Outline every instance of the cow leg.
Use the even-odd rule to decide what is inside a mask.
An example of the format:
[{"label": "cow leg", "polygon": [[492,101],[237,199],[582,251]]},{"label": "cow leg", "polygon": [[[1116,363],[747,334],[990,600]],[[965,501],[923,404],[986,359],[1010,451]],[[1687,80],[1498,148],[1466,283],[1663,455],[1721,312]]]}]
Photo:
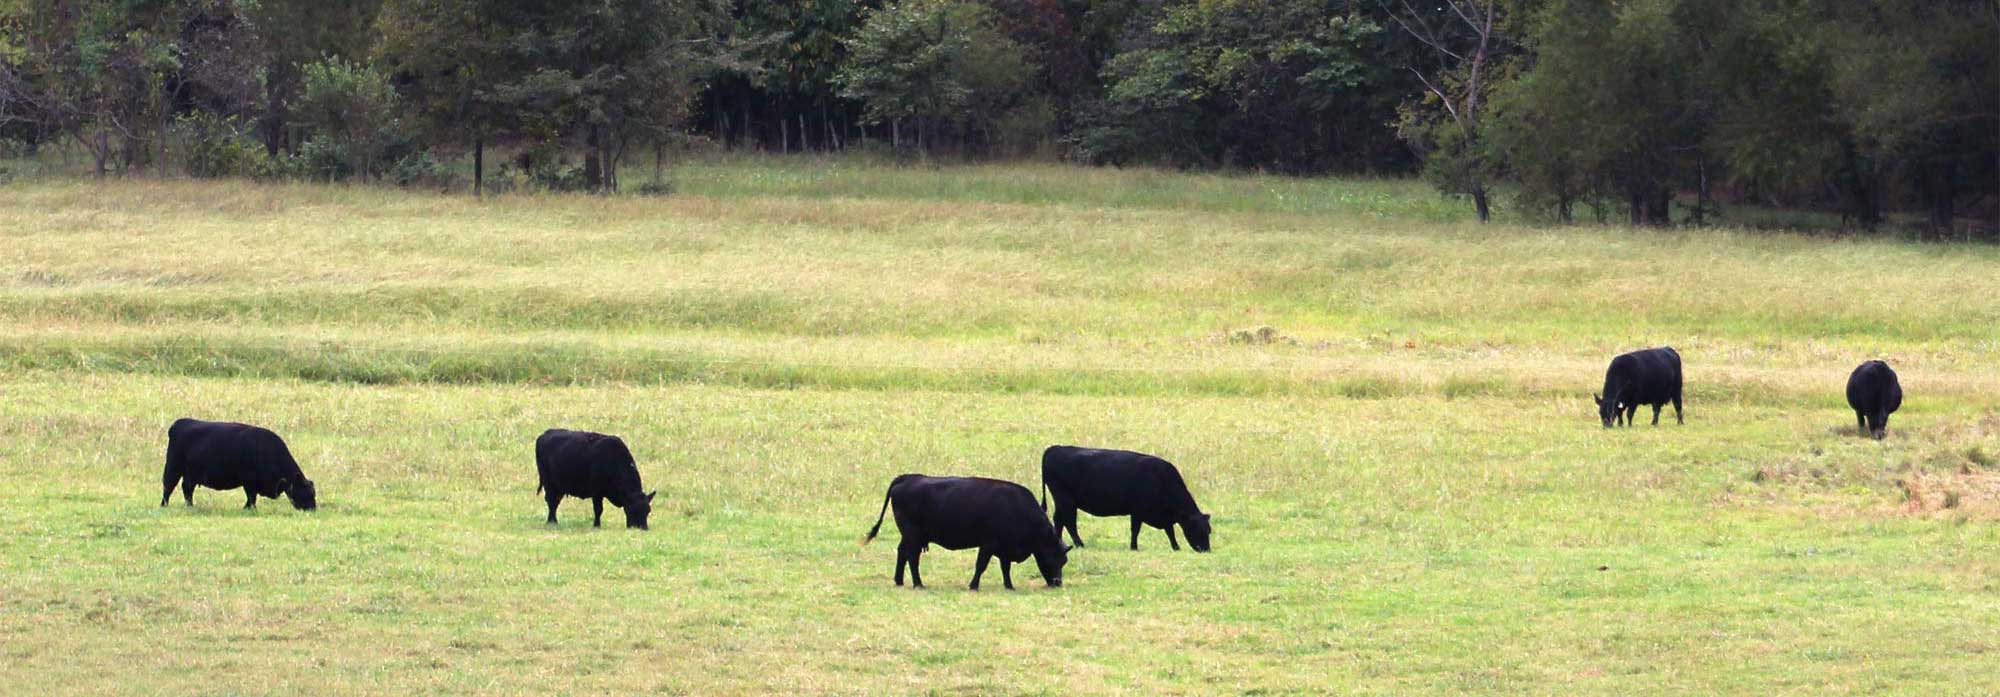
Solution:
[{"label": "cow leg", "polygon": [[1672,399],[1672,403],[1675,410],[1677,424],[1682,425],[1685,423],[1682,407],[1682,400],[1680,395],[1676,394]]},{"label": "cow leg", "polygon": [[1873,438],[1877,440],[1885,439],[1888,414],[1879,410],[1873,417],[1871,431]]},{"label": "cow leg", "polygon": [[168,506],[172,492],[182,478],[176,458],[169,456],[166,462],[163,475],[163,492],[160,507]]},{"label": "cow leg", "polygon": [[592,497],[594,518],[593,523],[593,528],[600,528],[603,508],[603,497]]},{"label": "cow leg", "polygon": [[1173,551],[1181,551],[1177,541],[1175,529],[1171,523],[1165,529],[1166,535],[1170,541],[1170,545]]},{"label": "cow leg", "polygon": [[1141,530],[1142,522],[1134,515],[1130,521],[1130,549],[1134,551],[1138,551],[1138,537]]},{"label": "cow leg", "polygon": [[977,591],[979,588],[979,581],[993,556],[992,552],[986,548],[982,547],[978,553],[975,568],[975,572],[971,580],[970,586],[970,590]]},{"label": "cow leg", "polygon": [[1058,531],[1066,530],[1077,547],[1083,547],[1084,545],[1080,538],[1077,527],[1078,509],[1073,505],[1066,505],[1059,502],[1055,510],[1055,521]]},{"label": "cow leg", "polygon": [[257,495],[255,491],[247,482],[244,487],[246,495],[246,503],[244,507],[247,510],[255,508]]},{"label": "cow leg", "polygon": [[1661,412],[1664,405],[1662,404],[1652,404],[1653,415],[1651,425],[1656,426],[1658,425]]},{"label": "cow leg", "polygon": [[194,505],[192,501],[192,493],[195,487],[195,482],[193,478],[189,477],[184,477],[181,482],[181,488],[187,506],[191,507]]},{"label": "cow leg", "polygon": [[557,524],[556,512],[563,495],[552,489],[546,489],[546,500],[548,511],[546,523],[552,525]]},{"label": "cow leg", "polygon": [[1002,557],[1000,562],[1004,588],[1011,591],[1014,587],[1011,581],[1011,568],[1012,562]]},{"label": "cow leg", "polygon": [[1636,415],[1639,405],[1635,403],[1627,406],[1626,411],[1625,425],[1629,427],[1635,423]]},{"label": "cow leg", "polygon": [[1857,422],[1857,432],[1864,437],[1870,435],[1871,431],[1865,413],[1857,408],[1856,412]]},{"label": "cow leg", "polygon": [[904,566],[907,566],[912,582],[912,588],[922,588],[921,576],[919,568],[920,556],[923,550],[923,545],[914,543],[907,537],[898,545],[898,561],[896,577],[896,582],[899,587],[902,583]]}]

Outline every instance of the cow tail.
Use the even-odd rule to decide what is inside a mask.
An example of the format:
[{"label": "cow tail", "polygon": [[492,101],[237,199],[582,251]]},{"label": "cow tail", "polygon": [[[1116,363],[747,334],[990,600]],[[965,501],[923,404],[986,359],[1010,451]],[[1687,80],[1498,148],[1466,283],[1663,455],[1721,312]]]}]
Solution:
[{"label": "cow tail", "polygon": [[1048,489],[1046,479],[1044,476],[1042,483],[1042,493],[1041,504],[1042,512],[1046,515],[1048,512]]},{"label": "cow tail", "polygon": [[[546,459],[542,447],[541,439],[538,437],[536,447],[536,462],[538,483],[536,491],[538,495],[543,492],[546,484],[547,472]],[[542,437],[549,435],[545,432]]]},{"label": "cow tail", "polygon": [[[875,524],[867,534],[862,543],[864,546],[870,543],[877,536],[889,505],[891,496],[889,491],[885,491],[885,495],[882,509],[878,514],[878,519]],[[889,489],[893,489],[894,483],[892,482]]]}]

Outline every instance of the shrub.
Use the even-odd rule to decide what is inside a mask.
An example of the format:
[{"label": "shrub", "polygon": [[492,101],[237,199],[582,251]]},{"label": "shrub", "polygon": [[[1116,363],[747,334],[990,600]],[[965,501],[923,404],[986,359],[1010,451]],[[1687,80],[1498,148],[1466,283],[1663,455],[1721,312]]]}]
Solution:
[{"label": "shrub", "polygon": [[457,184],[456,175],[445,165],[437,160],[427,151],[415,151],[400,157],[388,169],[386,174],[387,178],[400,186],[445,189],[451,188]]},{"label": "shrub", "polygon": [[34,143],[11,138],[0,137],[0,159],[8,159],[23,158],[31,156],[37,151]]},{"label": "shrub", "polygon": [[302,175],[308,178],[331,181],[351,176],[354,172],[345,149],[332,140],[315,138],[307,141],[300,146],[297,154],[303,166]]},{"label": "shrub", "polygon": [[301,94],[291,105],[300,122],[312,128],[316,135],[309,143],[323,141],[326,148],[318,154],[334,153],[347,160],[339,171],[315,166],[315,172],[379,173],[383,163],[394,159],[383,155],[394,145],[399,126],[395,117],[398,99],[387,75],[369,65],[328,58],[303,67]]},{"label": "shrub", "polygon": [[182,148],[186,172],[191,176],[201,178],[234,177],[258,174],[265,159],[262,145],[251,136],[245,125],[233,118],[224,118],[208,112],[197,112],[182,117],[175,123],[174,130],[184,144]]}]

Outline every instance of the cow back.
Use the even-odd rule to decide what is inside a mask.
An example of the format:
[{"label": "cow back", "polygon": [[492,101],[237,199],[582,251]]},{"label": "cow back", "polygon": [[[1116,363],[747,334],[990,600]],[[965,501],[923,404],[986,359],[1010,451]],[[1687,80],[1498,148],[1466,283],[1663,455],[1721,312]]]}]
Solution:
[{"label": "cow back", "polygon": [[1181,514],[1199,512],[1176,466],[1162,458],[1132,451],[1053,446],[1044,451],[1043,476],[1053,495],[1085,512],[1099,516],[1138,515],[1149,520],[1170,519]]},{"label": "cow back", "polygon": [[1624,404],[1661,404],[1681,395],[1683,383],[1680,356],[1671,346],[1633,351],[1615,357],[1608,369],[1602,395],[1604,399]]},{"label": "cow back", "polygon": [[1030,491],[1015,483],[976,477],[942,477],[904,476],[892,483],[889,494],[898,525],[905,537],[948,549],[989,548],[1012,562],[1024,559],[1038,548],[1058,544],[1054,530]]},{"label": "cow back", "polygon": [[627,497],[640,493],[642,487],[634,458],[623,441],[615,436],[579,431],[552,429],[539,436],[536,443],[538,473],[544,487],[562,494],[587,498],[604,497],[622,506]]},{"label": "cow back", "polygon": [[230,489],[245,485],[263,496],[274,497],[282,492],[281,483],[305,479],[283,439],[267,429],[247,424],[180,419],[169,427],[169,450],[180,457],[183,474],[201,485],[217,489]]}]

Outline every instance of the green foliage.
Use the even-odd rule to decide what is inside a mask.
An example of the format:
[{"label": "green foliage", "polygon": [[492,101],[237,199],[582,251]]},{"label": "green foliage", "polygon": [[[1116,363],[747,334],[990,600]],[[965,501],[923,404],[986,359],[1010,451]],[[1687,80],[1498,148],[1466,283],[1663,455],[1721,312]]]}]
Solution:
[{"label": "green foliage", "polygon": [[300,143],[291,154],[281,152],[266,159],[255,172],[261,178],[330,182],[348,178],[355,175],[355,171],[345,149],[329,138],[310,138]]},{"label": "green foliage", "polygon": [[1881,220],[1885,201],[1914,198],[1897,192],[1916,190],[1933,210],[1932,228],[1950,229],[1954,200],[2000,181],[2000,115],[1989,110],[2000,76],[1990,40],[2000,29],[2000,14],[1978,12],[1973,3],[1718,2],[1707,0],[1650,0],[1617,4],[1553,0],[1532,17],[1527,34],[1533,65],[1503,87],[1487,155],[1519,184],[1524,205],[1566,220],[1570,203],[1580,199],[1619,201],[1634,224],[1667,224],[1674,191],[1694,191],[1703,199],[1720,182],[1757,198],[1828,205],[1866,226]]},{"label": "green foliage", "polygon": [[373,176],[383,151],[396,135],[398,98],[386,75],[371,66],[336,57],[330,57],[303,67],[303,87],[297,102],[291,105],[293,113],[300,123],[320,135],[312,140],[339,148],[347,165],[346,170],[368,178]]},{"label": "green foliage", "polygon": [[902,119],[916,123],[919,144],[935,139],[951,127],[961,133],[990,133],[995,119],[1020,106],[1028,71],[1022,47],[998,31],[993,11],[969,0],[902,0],[870,12],[855,36],[846,43],[850,56],[835,77],[842,96],[864,102],[868,119],[883,124]]},{"label": "green foliage", "polygon": [[1373,65],[1379,26],[1365,16],[1337,9],[1347,3],[1315,0],[1288,0],[1280,2],[1179,2],[1166,4],[1133,49],[1114,55],[1103,67],[1104,98],[1087,117],[1078,143],[1081,154],[1091,160],[1199,165],[1270,166],[1289,171],[1316,171],[1330,167],[1327,158],[1352,162],[1371,158],[1365,147],[1341,142],[1341,134],[1373,117],[1377,124],[1388,115],[1366,95],[1388,83],[1383,71]]},{"label": "green foliage", "polygon": [[385,175],[388,180],[400,186],[442,190],[454,188],[459,184],[457,174],[445,164],[439,161],[427,150],[419,150],[402,155],[389,167]]},{"label": "green foliage", "polygon": [[264,145],[254,139],[242,122],[236,119],[220,117],[208,112],[196,112],[181,117],[175,124],[182,146],[185,171],[191,176],[198,178],[232,177],[249,176],[257,173],[265,157]]}]

